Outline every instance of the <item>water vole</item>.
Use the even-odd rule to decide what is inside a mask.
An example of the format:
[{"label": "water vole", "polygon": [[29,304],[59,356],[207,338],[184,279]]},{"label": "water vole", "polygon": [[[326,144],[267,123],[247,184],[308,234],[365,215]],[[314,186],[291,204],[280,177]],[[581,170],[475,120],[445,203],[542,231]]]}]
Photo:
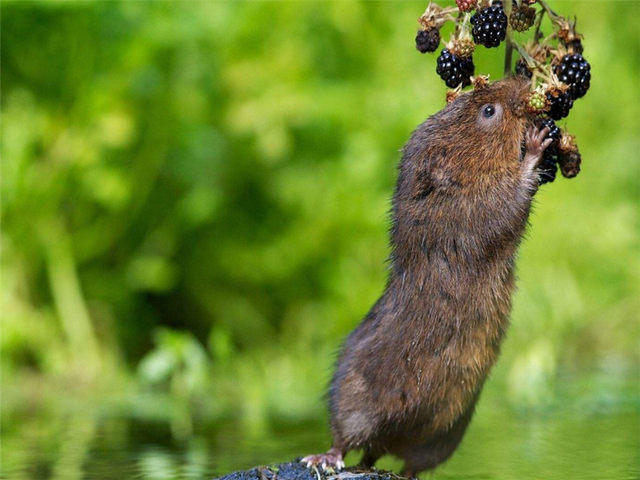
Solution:
[{"label": "water vole", "polygon": [[306,464],[343,466],[343,457],[349,450],[364,449],[363,465],[370,466],[381,456],[388,453],[405,460],[404,474],[408,476],[433,468],[449,458],[461,440],[470,421],[483,384],[496,360],[507,327],[515,281],[514,266],[516,252],[525,230],[533,196],[539,187],[536,168],[549,141],[544,139],[548,129],[538,130],[524,112],[523,102],[530,85],[525,78],[509,78],[462,95],[418,127],[404,147],[392,206],[391,253],[390,275],[384,293],[343,345],[329,392],[333,446],[327,453],[305,457]]}]

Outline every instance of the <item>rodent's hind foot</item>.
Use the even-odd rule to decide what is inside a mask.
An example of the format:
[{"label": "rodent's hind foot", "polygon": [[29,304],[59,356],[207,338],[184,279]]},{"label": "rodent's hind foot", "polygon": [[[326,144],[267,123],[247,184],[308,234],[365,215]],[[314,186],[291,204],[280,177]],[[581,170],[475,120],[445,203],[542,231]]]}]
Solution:
[{"label": "rodent's hind foot", "polygon": [[417,478],[417,472],[416,470],[405,467],[404,467],[401,473],[402,476],[409,479]]},{"label": "rodent's hind foot", "polygon": [[314,467],[320,467],[324,470],[330,467],[336,470],[340,470],[345,468],[345,464],[343,460],[343,453],[336,448],[332,448],[324,454],[310,455],[302,458],[301,462],[309,468]]}]

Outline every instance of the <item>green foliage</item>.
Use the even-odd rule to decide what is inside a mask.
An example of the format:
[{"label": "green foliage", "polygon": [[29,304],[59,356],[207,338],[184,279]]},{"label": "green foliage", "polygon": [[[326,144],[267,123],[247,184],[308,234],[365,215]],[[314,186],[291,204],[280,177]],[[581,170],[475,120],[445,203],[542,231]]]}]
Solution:
[{"label": "green foliage", "polygon": [[156,332],[156,348],[143,358],[138,367],[139,373],[142,379],[152,384],[170,383],[176,394],[189,394],[193,389],[202,384],[208,360],[204,348],[193,336],[187,333],[173,331],[165,329],[161,329]]},{"label": "green foliage", "polygon": [[[353,2],[3,2],[2,49],[2,354],[3,382],[17,385],[27,376],[49,380],[118,372],[161,390],[238,414],[255,426],[271,415],[298,417],[318,414],[336,346],[375,301],[385,282],[387,212],[401,146],[415,126],[444,105],[444,87],[435,74],[435,57],[417,54],[413,42],[422,2]],[[640,112],[634,80],[640,75],[640,38],[635,23],[639,6],[628,2],[576,2],[557,6],[562,14],[577,14],[594,78],[588,97],[576,103],[567,127],[577,137],[584,163],[578,179],[546,185],[538,195],[530,235],[522,249],[513,325],[496,376],[496,387],[508,392],[514,405],[552,402],[559,372],[601,372],[615,376],[630,375],[638,359],[640,292],[639,272]],[[502,54],[480,49],[475,57],[478,70],[500,76]]]}]

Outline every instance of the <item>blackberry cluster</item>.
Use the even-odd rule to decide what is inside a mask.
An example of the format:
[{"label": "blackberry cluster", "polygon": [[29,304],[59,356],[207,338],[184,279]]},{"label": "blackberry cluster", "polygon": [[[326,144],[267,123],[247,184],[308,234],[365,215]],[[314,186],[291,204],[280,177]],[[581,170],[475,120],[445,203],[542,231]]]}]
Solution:
[{"label": "blackberry cluster", "polygon": [[561,82],[570,86],[569,91],[573,100],[583,97],[587,92],[590,86],[590,81],[591,77],[590,70],[590,65],[580,53],[569,54],[564,56],[559,64],[555,68],[555,73]]},{"label": "blackberry cluster", "polygon": [[446,85],[450,88],[455,88],[459,85],[468,86],[471,82],[470,78],[474,73],[475,68],[472,57],[464,59],[458,57],[454,55],[447,49],[443,49],[437,60],[437,66],[436,71],[440,77],[444,80]]},{"label": "blackberry cluster", "polygon": [[416,44],[416,49],[422,53],[432,52],[436,51],[440,43],[441,38],[439,30],[435,28],[425,30],[418,30],[415,40]]},{"label": "blackberry cluster", "polygon": [[573,101],[569,89],[566,92],[562,93],[558,91],[555,95],[550,92],[546,92],[547,99],[549,100],[550,108],[548,112],[549,117],[555,120],[559,120],[568,116],[569,112],[573,105]]},{"label": "blackberry cluster", "polygon": [[530,79],[532,78],[533,74],[526,64],[526,62],[521,59],[519,59],[516,63],[515,67],[515,71],[517,75],[525,76],[526,77]]},{"label": "blackberry cluster", "polygon": [[508,20],[501,1],[495,1],[490,7],[486,7],[476,12],[471,19],[473,37],[475,42],[483,45],[487,48],[498,47],[501,42],[505,40],[507,28]]}]

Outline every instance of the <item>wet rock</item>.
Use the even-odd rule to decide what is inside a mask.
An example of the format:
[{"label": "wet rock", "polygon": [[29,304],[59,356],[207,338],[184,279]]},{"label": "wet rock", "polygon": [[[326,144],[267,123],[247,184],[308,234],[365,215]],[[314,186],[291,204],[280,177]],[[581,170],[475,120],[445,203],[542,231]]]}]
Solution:
[{"label": "wet rock", "polygon": [[349,467],[338,472],[329,470],[325,471],[315,468],[308,468],[297,459],[293,461],[269,466],[262,466],[253,468],[249,470],[233,472],[213,480],[401,480],[405,478],[391,472],[378,470],[374,469],[366,470],[355,467]]}]

